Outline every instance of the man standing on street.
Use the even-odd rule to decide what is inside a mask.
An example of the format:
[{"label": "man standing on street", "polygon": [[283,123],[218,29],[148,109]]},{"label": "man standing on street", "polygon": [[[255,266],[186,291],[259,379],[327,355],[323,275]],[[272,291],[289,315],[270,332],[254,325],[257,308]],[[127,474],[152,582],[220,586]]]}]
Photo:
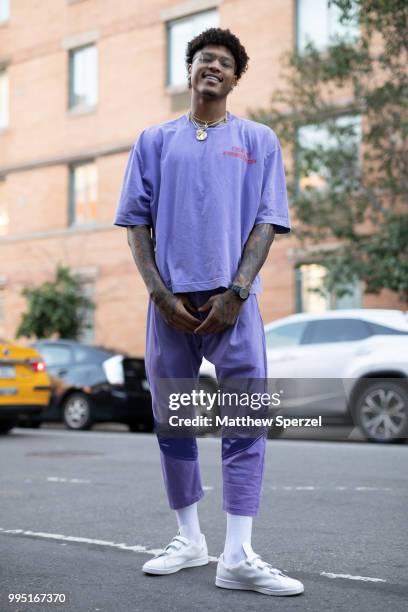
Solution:
[{"label": "man standing on street", "polygon": [[[158,419],[158,379],[197,379],[203,356],[215,365],[217,378],[267,379],[264,330],[256,295],[260,290],[259,272],[267,256],[275,234],[290,231],[284,170],[280,145],[275,133],[267,126],[237,116],[226,110],[227,97],[246,70],[249,58],[239,40],[229,30],[210,28],[189,42],[186,55],[191,101],[190,111],[176,119],[144,129],[131,149],[114,224],[127,227],[129,245],[150,297],[147,322],[146,367],[152,395],[154,417]],[[291,595],[303,593],[303,585],[259,558],[251,548],[252,519],[258,512],[262,481],[266,440],[263,433],[255,438],[222,438],[223,507],[228,516],[225,547],[217,566],[216,585],[222,588],[252,590],[271,595]],[[196,439],[163,437],[158,435],[163,476],[170,507],[175,510],[179,532],[160,554],[144,564],[143,571],[149,574],[170,574],[185,568],[208,564],[208,553],[205,538],[200,529],[197,506],[204,494],[201,483]]]}]

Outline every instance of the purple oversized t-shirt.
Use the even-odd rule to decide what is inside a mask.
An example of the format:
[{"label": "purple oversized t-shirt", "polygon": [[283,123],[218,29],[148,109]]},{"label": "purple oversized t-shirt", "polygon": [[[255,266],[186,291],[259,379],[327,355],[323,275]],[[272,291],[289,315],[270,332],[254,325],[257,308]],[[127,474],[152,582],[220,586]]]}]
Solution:
[{"label": "purple oversized t-shirt", "polygon": [[[245,244],[255,224],[272,223],[277,233],[288,233],[290,227],[284,169],[280,144],[276,134],[266,125],[228,113],[228,121],[208,130],[208,138],[203,141],[196,140],[196,130],[187,115],[143,130],[132,147],[125,172],[114,224],[121,226],[150,225],[154,228],[156,265],[163,280],[173,293],[200,291],[229,286],[236,275]],[[257,275],[250,293],[260,292],[260,281]]]}]

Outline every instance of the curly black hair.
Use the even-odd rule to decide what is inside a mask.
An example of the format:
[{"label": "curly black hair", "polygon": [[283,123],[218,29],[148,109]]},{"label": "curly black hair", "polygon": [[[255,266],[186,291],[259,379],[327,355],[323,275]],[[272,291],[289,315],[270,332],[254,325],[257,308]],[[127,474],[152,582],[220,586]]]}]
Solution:
[{"label": "curly black hair", "polygon": [[[247,54],[245,49],[238,39],[229,29],[213,28],[209,28],[198,35],[187,44],[186,53],[186,66],[192,64],[193,58],[197,51],[208,45],[222,45],[229,49],[234,57],[236,66],[235,69],[235,74],[239,80],[248,67],[249,56]],[[189,88],[191,88],[191,79],[188,77]]]}]

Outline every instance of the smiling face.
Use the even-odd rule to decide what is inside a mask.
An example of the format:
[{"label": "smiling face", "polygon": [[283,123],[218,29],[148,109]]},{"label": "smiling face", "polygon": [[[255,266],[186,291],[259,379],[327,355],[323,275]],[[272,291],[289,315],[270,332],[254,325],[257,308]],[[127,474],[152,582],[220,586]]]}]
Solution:
[{"label": "smiling face", "polygon": [[191,87],[198,93],[205,97],[214,98],[222,98],[228,95],[237,82],[237,78],[235,74],[236,66],[234,57],[227,47],[219,45],[207,45],[200,50],[194,55],[192,63],[188,67],[188,72],[191,79]]}]

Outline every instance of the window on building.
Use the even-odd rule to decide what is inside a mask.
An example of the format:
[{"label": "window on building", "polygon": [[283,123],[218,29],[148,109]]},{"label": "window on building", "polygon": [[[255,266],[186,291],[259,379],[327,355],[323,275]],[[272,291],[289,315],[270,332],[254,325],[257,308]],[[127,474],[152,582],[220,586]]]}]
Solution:
[{"label": "window on building", "polygon": [[[93,344],[95,340],[95,308],[86,308],[80,311],[80,315],[82,319],[82,328],[79,337],[79,341],[88,344]],[[82,295],[94,301],[95,291],[95,281],[88,279],[82,279],[80,285]]]},{"label": "window on building", "polygon": [[6,336],[5,321],[5,284],[1,278],[0,279],[0,341],[2,341],[7,340]]},{"label": "window on building", "polygon": [[9,123],[9,92],[8,75],[6,69],[0,69],[0,130],[6,128]]},{"label": "window on building", "polygon": [[168,22],[167,25],[167,47],[168,51],[167,58],[167,86],[173,86],[188,87],[187,72],[185,61],[185,56],[187,44],[190,40],[203,31],[209,28],[219,26],[219,15],[218,10],[213,9]]},{"label": "window on building", "polygon": [[315,291],[322,288],[326,269],[323,265],[316,263],[310,263],[308,264],[302,264],[297,267],[295,272],[296,276],[296,312],[302,312],[316,314],[335,309],[360,308],[362,300],[361,289],[361,284],[357,279],[350,287],[351,294],[345,296],[340,298],[330,294],[322,294]]},{"label": "window on building", "polygon": [[[8,232],[9,220],[6,203],[4,203],[0,201],[0,236],[5,236]],[[1,184],[0,186],[0,194],[1,192]]]},{"label": "window on building", "polygon": [[[321,123],[302,126],[297,130],[297,140],[298,144],[297,155],[298,185],[301,190],[308,188],[323,190],[330,178],[330,163],[326,167],[323,160],[326,155],[329,159],[331,152],[340,151],[354,155],[358,164],[361,139],[361,117],[357,115],[343,115]],[[349,156],[344,170],[350,178],[350,169]],[[336,165],[336,173],[340,171]]]},{"label": "window on building", "polygon": [[9,19],[10,11],[9,0],[0,0],[0,23],[7,21]]},{"label": "window on building", "polygon": [[8,233],[9,222],[7,202],[6,201],[6,195],[5,193],[6,189],[6,185],[5,181],[0,179],[0,236],[5,235]]},{"label": "window on building", "polygon": [[97,165],[93,162],[85,162],[71,166],[70,173],[70,191],[69,198],[70,202],[69,213],[69,225],[81,225],[95,222],[97,217]]},{"label": "window on building", "polygon": [[95,44],[89,45],[70,50],[69,55],[69,108],[85,108],[94,107],[97,102],[97,52]]},{"label": "window on building", "polygon": [[330,44],[339,39],[352,42],[358,38],[359,34],[359,28],[358,21],[356,17],[356,6],[353,12],[350,12],[351,19],[341,22],[340,19],[342,12],[338,7],[327,0],[297,0],[297,48],[299,52],[303,52],[308,42],[309,42],[320,51],[324,49]]}]

